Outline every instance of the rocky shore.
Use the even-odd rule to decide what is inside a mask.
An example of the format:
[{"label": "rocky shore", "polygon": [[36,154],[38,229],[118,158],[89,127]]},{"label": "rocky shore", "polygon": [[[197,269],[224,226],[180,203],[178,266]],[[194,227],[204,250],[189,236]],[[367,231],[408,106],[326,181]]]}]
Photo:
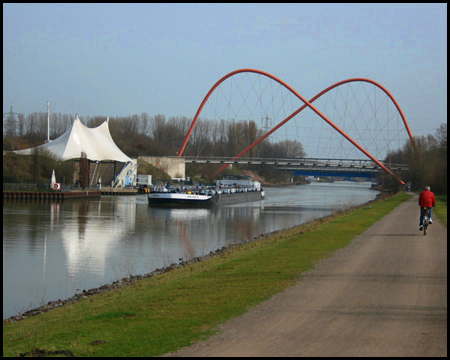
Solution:
[{"label": "rocky shore", "polygon": [[233,248],[239,247],[244,244],[271,237],[277,234],[312,223],[321,223],[326,221],[331,218],[347,213],[359,208],[370,208],[368,205],[391,196],[391,194],[386,192],[381,192],[375,200],[337,213],[329,216],[317,219],[305,224],[297,225],[287,229],[282,229],[269,233],[260,235],[241,244],[231,244],[211,252],[206,255],[197,257],[178,263],[173,263],[166,267],[156,270],[144,275],[133,275],[100,287],[82,291],[67,299],[63,300],[49,301],[46,305],[15,315],[3,320],[3,323],[10,323],[15,322],[50,311],[57,308],[72,304],[76,302],[94,295],[107,292],[112,291],[129,286],[140,280],[157,276],[170,271],[204,261],[216,256],[219,256],[223,253]]},{"label": "rocky shore", "polygon": [[[18,321],[47,312],[54,309],[71,304],[94,295],[115,290],[129,286],[140,280],[163,274],[173,270],[204,261],[212,257],[217,256],[230,249],[239,246],[243,244],[232,244],[211,252],[205,256],[197,257],[178,263],[173,263],[170,265],[161,269],[157,269],[145,275],[133,275],[100,287],[82,291],[67,299],[63,300],[49,301],[47,304],[31,310],[15,315],[3,320],[4,323],[9,323]],[[270,236],[270,234],[265,235],[261,235],[247,242],[255,241],[264,237]]]}]

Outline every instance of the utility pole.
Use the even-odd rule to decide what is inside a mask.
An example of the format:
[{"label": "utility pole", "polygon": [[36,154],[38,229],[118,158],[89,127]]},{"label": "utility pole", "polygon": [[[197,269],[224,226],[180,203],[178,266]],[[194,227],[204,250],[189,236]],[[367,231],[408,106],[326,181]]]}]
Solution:
[{"label": "utility pole", "polygon": [[[3,113],[4,136],[5,134],[10,137],[16,136],[16,126],[17,128],[16,119],[16,115],[20,115],[20,113],[14,112],[13,113],[13,108],[11,104],[10,111],[11,112]],[[5,120],[6,117],[6,122]]]}]

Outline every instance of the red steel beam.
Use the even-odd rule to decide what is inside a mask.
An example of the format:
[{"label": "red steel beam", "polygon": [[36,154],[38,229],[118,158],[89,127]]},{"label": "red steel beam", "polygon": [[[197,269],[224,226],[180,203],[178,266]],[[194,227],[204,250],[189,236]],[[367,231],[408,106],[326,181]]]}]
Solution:
[{"label": "red steel beam", "polygon": [[[406,119],[400,107],[394,97],[390,94],[388,90],[381,85],[372,80],[368,79],[360,78],[354,78],[341,81],[330,86],[319,93],[310,100],[310,103],[312,103],[326,93],[336,87],[347,83],[359,81],[368,82],[378,87],[386,93],[394,103],[401,116],[406,128],[408,134],[414,146],[417,153],[419,154],[418,150],[413,137]],[[294,112],[272,129],[265,134],[259,139],[240,153],[233,158],[234,161],[242,156],[286,123],[306,108],[308,104],[304,104],[303,106],[298,109]],[[214,176],[221,172],[231,164],[225,164],[218,170],[214,174]],[[398,179],[402,182],[397,176],[390,172],[390,174]]]},{"label": "red steel beam", "polygon": [[[369,82],[383,90],[391,99],[394,103],[401,116],[411,140],[414,146],[417,150],[413,137],[405,117],[400,107],[394,98],[384,87],[372,80],[361,78],[348,79],[335,84],[322,91],[309,101],[304,98],[286,83],[274,76],[264,71],[253,69],[241,69],[232,72],[226,75],[216,82],[207,94],[199,107],[186,137],[178,155],[180,157],[184,150],[195,125],[206,102],[214,90],[224,81],[228,78],[236,74],[244,72],[250,72],[260,74],[268,77],[276,81],[285,87],[300,99],[305,104],[297,110],[275,127],[235,157],[235,160],[247,152],[307,107],[309,107],[318,115],[343,136],[362,152],[381,167],[385,171],[396,178],[404,186],[404,182],[387,168],[367,151],[318,110],[311,103],[327,92],[336,87],[343,84],[358,81]],[[226,164],[215,173],[216,174],[226,168],[230,164]]]}]

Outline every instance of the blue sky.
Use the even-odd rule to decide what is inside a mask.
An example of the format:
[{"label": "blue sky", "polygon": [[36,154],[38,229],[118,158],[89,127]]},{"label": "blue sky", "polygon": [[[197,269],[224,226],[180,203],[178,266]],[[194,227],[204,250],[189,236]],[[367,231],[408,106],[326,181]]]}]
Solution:
[{"label": "blue sky", "polygon": [[363,77],[375,80],[387,88],[397,100],[416,135],[434,133],[439,124],[447,121],[447,4],[146,4],[3,4],[3,112],[9,111],[11,104],[14,111],[26,114],[46,110],[46,101],[50,101],[52,111],[72,114],[114,116],[140,114],[193,117],[204,96],[216,81],[229,72],[242,68],[253,68],[268,72],[285,81],[306,98],[310,98],[329,85],[346,78]]}]

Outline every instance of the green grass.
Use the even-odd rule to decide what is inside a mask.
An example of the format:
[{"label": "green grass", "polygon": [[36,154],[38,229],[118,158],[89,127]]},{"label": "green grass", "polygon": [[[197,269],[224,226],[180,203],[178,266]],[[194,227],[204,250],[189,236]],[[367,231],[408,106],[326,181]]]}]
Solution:
[{"label": "green grass", "polygon": [[441,224],[443,224],[446,228],[447,226],[447,195],[436,195],[436,206],[433,210],[433,212],[439,219]]},{"label": "green grass", "polygon": [[251,307],[267,299],[298,281],[302,273],[312,268],[317,261],[329,255],[334,251],[347,245],[355,237],[407,199],[409,195],[402,193],[396,196],[339,216],[334,216],[280,232],[237,247],[233,247],[210,259],[137,282],[129,287],[87,298],[79,302],[21,321],[3,325],[3,356],[16,356],[36,348],[49,351],[68,350],[79,356],[156,356],[181,348],[215,333],[217,325],[242,314]]}]

